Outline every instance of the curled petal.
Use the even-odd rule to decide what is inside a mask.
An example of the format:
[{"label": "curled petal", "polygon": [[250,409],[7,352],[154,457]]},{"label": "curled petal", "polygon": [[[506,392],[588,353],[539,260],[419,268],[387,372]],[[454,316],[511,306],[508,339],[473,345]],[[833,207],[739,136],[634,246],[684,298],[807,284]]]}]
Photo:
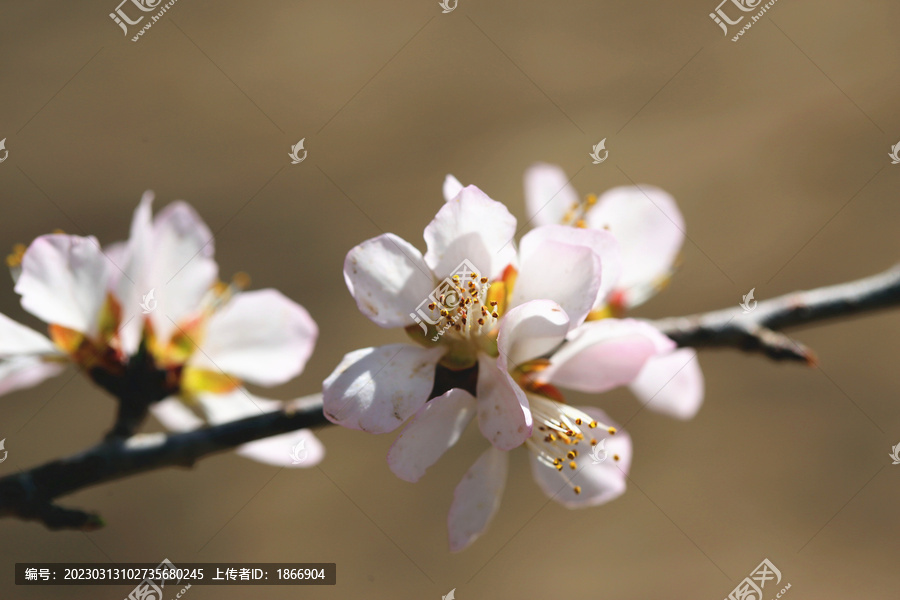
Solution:
[{"label": "curled petal", "polygon": [[454,269],[466,260],[473,264],[481,274],[492,279],[498,276],[506,266],[512,263],[515,257],[515,247],[512,240],[515,234],[516,220],[504,205],[491,199],[475,186],[467,186],[452,200],[445,203],[425,230],[424,235],[428,248],[424,260],[440,279],[453,274]]},{"label": "curled petal", "polygon": [[425,473],[426,469],[432,465],[451,447],[456,443],[465,428],[475,415],[476,401],[472,395],[462,389],[454,388],[442,395],[429,401],[417,412],[394,442],[388,454],[387,461],[392,471],[401,479],[411,482],[417,482]]},{"label": "curled petal", "polygon": [[223,372],[249,382],[269,386],[286,382],[301,373],[312,352],[318,333],[317,326],[305,309],[273,288],[239,294],[212,316],[200,348],[191,357],[191,367],[216,372]]},{"label": "curled petal", "polygon": [[649,324],[631,319],[618,320],[609,318],[586,323],[570,333],[566,342],[550,359],[551,365],[540,374],[540,380],[580,391],[589,392],[601,392],[629,383],[635,379],[650,357],[671,351],[675,345],[671,340]]},{"label": "curled petal", "polygon": [[569,184],[569,179],[561,168],[554,165],[539,163],[529,168],[525,173],[524,182],[526,208],[528,216],[536,226],[552,224],[562,224],[564,216],[573,206],[579,203],[579,196],[575,189]]},{"label": "curled petal", "polygon": [[508,466],[508,455],[504,452],[492,447],[484,452],[466,473],[456,488],[448,517],[449,544],[451,552],[459,552],[476,540],[483,532],[498,510],[507,476]]},{"label": "curled petal", "polygon": [[702,405],[704,396],[704,379],[694,349],[682,348],[669,353],[661,354],[650,358],[638,376],[629,386],[633,393],[650,409],[675,418],[686,420],[694,417]]},{"label": "curled petal", "polygon": [[427,349],[407,344],[394,344],[373,348],[365,348],[348,353],[323,383],[323,395],[324,413],[329,420],[339,425],[372,433],[385,433],[393,430],[418,411],[425,402],[433,386],[435,367],[447,349],[440,347]]},{"label": "curled petal", "polygon": [[14,290],[21,295],[21,303],[24,308],[45,322],[62,326],[90,336],[96,334],[100,314],[106,300],[110,263],[102,253],[97,239],[61,234],[39,236],[25,252],[22,262],[22,271]]},{"label": "curled petal", "polygon": [[532,435],[532,417],[525,394],[509,375],[503,366],[497,364],[497,360],[480,353],[478,360],[478,380],[476,386],[476,391],[478,402],[478,424],[483,435],[492,445],[501,450],[509,450],[520,445]]},{"label": "curled petal", "polygon": [[564,341],[569,325],[569,318],[558,304],[550,300],[533,300],[510,310],[500,321],[498,339],[499,360],[502,367],[509,369],[527,361],[541,356],[550,351]]},{"label": "curled petal", "polygon": [[435,283],[431,271],[416,248],[398,236],[388,233],[369,240],[355,247],[347,254],[344,264],[344,275],[345,281],[361,312],[381,327],[404,327],[415,323],[411,315],[434,289]]},{"label": "curled petal", "polygon": [[[581,456],[576,470],[572,471],[567,467],[560,470],[539,460],[534,454],[531,458],[532,473],[537,484],[547,496],[569,508],[580,508],[602,504],[614,499],[624,493],[632,456],[632,446],[630,436],[620,428],[613,436],[602,430],[596,436],[598,440],[603,440],[606,452],[605,457],[601,462],[595,463],[589,455]],[[596,420],[605,424],[615,425],[604,412],[594,407],[577,407]]]}]

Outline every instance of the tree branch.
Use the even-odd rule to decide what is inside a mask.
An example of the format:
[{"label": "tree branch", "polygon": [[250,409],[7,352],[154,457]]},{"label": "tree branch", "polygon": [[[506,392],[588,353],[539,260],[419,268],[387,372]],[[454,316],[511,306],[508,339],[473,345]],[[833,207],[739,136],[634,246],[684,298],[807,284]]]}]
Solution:
[{"label": "tree branch", "polygon": [[651,323],[682,347],[730,347],[763,354],[775,360],[801,361],[811,365],[816,365],[816,357],[811,350],[780,332],[781,329],[803,326],[838,317],[844,317],[890,307],[900,306],[900,264],[882,273],[855,281],[807,291],[795,292],[760,302],[747,315],[739,306],[690,316],[662,319]]},{"label": "tree branch", "polygon": [[168,466],[191,467],[199,459],[212,454],[233,449],[242,444],[274,435],[328,423],[322,411],[321,395],[317,394],[289,403],[283,410],[179,434],[141,434],[128,438],[109,438],[82,453],[66,458],[55,460],[29,470],[0,478],[0,517],[15,517],[43,522],[49,529],[70,529],[91,530],[103,526],[103,520],[96,514],[60,507],[52,502],[57,498],[89,486]]},{"label": "tree branch", "polygon": [[[53,461],[26,471],[0,478],[0,516],[40,521],[50,529],[94,529],[104,524],[98,515],[58,506],[53,502],[57,498],[90,486],[169,466],[191,467],[198,460],[208,455],[233,449],[241,444],[283,433],[328,424],[322,410],[321,395],[316,394],[289,403],[284,410],[180,434],[144,434],[127,438],[112,436],[78,455]],[[737,307],[689,316],[659,320],[652,323],[682,347],[731,347],[763,354],[777,360],[792,360],[815,364],[815,357],[809,349],[778,331],[783,329],[900,305],[900,269],[899,265],[884,273],[849,283],[789,294],[760,302],[746,315]],[[437,375],[435,389],[447,384]]]}]

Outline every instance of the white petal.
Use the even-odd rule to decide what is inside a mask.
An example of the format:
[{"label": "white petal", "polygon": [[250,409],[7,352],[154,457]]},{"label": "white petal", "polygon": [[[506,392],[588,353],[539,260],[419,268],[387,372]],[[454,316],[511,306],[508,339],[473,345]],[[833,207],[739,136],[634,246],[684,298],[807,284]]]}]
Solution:
[{"label": "white petal", "polygon": [[0,359],[0,396],[16,390],[32,387],[48,379],[61,373],[65,369],[65,364],[54,362],[46,362],[36,356],[16,356],[6,359]]},{"label": "white petal", "polygon": [[373,348],[367,348],[354,351],[345,355],[340,363],[323,383],[323,400],[325,416],[334,423],[350,428],[375,433],[384,433],[394,430],[408,418],[418,411],[428,398],[433,386],[436,365],[446,351],[444,347],[427,349],[407,344],[394,344]]},{"label": "white petal", "polygon": [[114,244],[106,248],[107,255],[118,268],[111,269],[111,288],[115,290],[122,308],[122,325],[119,333],[123,351],[127,356],[136,353],[140,341],[144,324],[141,305],[143,295],[148,293],[156,284],[151,282],[150,264],[153,254],[152,203],[155,195],[149,191],[144,193],[139,204],[132,217],[128,242]]},{"label": "white petal", "polygon": [[500,275],[503,269],[515,260],[515,246],[513,241],[516,227],[516,220],[504,205],[491,199],[475,186],[467,186],[461,190],[457,197],[443,205],[435,217],[426,228],[424,234],[428,249],[425,255],[425,261],[439,278],[449,276],[465,259],[473,264],[479,273],[492,279]]},{"label": "white petal", "polygon": [[501,364],[510,369],[527,361],[541,356],[550,351],[564,341],[569,325],[568,315],[555,302],[548,300],[534,300],[511,309],[500,321],[499,326],[498,342]]},{"label": "white petal", "polygon": [[384,327],[405,327],[416,323],[410,314],[415,313],[420,304],[428,302],[428,297],[435,287],[434,277],[417,249],[398,236],[388,233],[369,240],[355,247],[347,254],[344,264],[344,279],[361,312],[378,325]]},{"label": "white petal", "polygon": [[443,184],[443,196],[446,202],[454,199],[464,187],[458,179],[451,174],[448,174]]},{"label": "white petal", "polygon": [[238,446],[236,453],[242,456],[268,465],[291,468],[306,468],[315,466],[324,458],[325,450],[324,446],[311,430],[304,429],[299,430],[273,436]]},{"label": "white petal", "polygon": [[[615,435],[611,435],[605,430],[598,430],[594,437],[599,440],[605,439],[606,459],[595,464],[587,451],[579,456],[577,470],[573,472],[566,466],[561,471],[540,461],[532,453],[531,460],[532,472],[535,480],[544,493],[550,498],[569,508],[579,508],[599,505],[614,499],[625,491],[628,472],[630,468],[632,453],[631,439],[627,432],[618,429]],[[608,425],[615,425],[604,412],[592,407],[577,407],[598,421]],[[580,487],[580,493],[576,494],[574,490],[575,485]],[[615,460],[613,456],[618,456],[619,460]]]},{"label": "white petal", "polygon": [[630,385],[632,392],[650,409],[680,419],[685,420],[693,418],[701,407],[704,396],[704,379],[694,349],[684,348],[650,358],[638,376]]},{"label": "white petal", "polygon": [[32,329],[20,324],[0,313],[0,357],[9,357],[19,355],[62,355],[50,339]]},{"label": "white petal", "polygon": [[647,323],[630,319],[619,320],[610,318],[586,323],[570,333],[568,340],[551,358],[551,365],[540,374],[540,379],[564,387],[586,392],[602,392],[635,380],[649,357],[674,350],[674,342]]},{"label": "white petal", "polygon": [[478,402],[478,424],[483,435],[498,449],[509,450],[520,445],[532,435],[532,417],[525,394],[511,378],[502,364],[498,365],[496,359],[480,354],[478,360],[478,378],[476,386],[476,394]]},{"label": "white petal", "polygon": [[601,275],[600,259],[592,248],[549,240],[543,240],[528,255],[522,257],[512,296],[511,305],[516,306],[532,300],[543,299],[553,300],[561,306],[570,319],[570,329],[582,323],[595,304],[600,287]]},{"label": "white petal", "polygon": [[62,234],[40,236],[29,246],[22,259],[22,271],[14,290],[21,295],[22,307],[48,323],[60,325],[88,335],[95,335],[101,310],[106,300],[107,286],[110,265],[107,258],[103,255],[96,239]]},{"label": "white petal", "polygon": [[449,543],[451,552],[459,552],[476,540],[484,531],[499,507],[508,472],[508,458],[507,453],[492,447],[485,451],[467,472],[455,489],[453,501],[448,516]]},{"label": "white petal", "polygon": [[417,482],[425,473],[426,469],[435,463],[445,452],[456,443],[465,428],[475,415],[476,401],[472,395],[462,389],[454,388],[442,395],[429,401],[417,412],[391,446],[387,459],[390,468],[399,478],[411,482]]},{"label": "white petal", "polygon": [[301,373],[312,352],[318,333],[317,326],[305,309],[274,289],[266,289],[238,294],[210,319],[205,337],[190,361],[192,366],[227,373],[248,382],[269,386],[284,383]]},{"label": "white petal", "polygon": [[153,415],[167,430],[180,433],[194,430],[204,426],[204,421],[175,397],[170,397],[154,404],[150,406],[150,411]]},{"label": "white petal", "polygon": [[618,286],[630,292],[625,300],[633,305],[648,298],[648,290],[669,274],[680,250],[685,236],[685,226],[683,217],[674,199],[663,190],[650,186],[625,186],[611,189],[602,195],[587,216],[588,226],[595,229],[608,228],[619,242],[622,265],[622,275]]},{"label": "white petal", "polygon": [[562,224],[564,214],[581,201],[575,189],[569,184],[569,179],[561,168],[554,165],[539,163],[529,168],[526,172],[524,178],[526,208],[528,216],[534,226],[538,226],[550,224]]}]

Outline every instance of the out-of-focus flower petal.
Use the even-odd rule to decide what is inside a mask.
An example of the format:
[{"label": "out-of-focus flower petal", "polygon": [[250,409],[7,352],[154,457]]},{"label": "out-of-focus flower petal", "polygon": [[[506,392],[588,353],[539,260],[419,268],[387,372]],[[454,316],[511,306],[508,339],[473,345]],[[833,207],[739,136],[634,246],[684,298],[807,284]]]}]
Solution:
[{"label": "out-of-focus flower petal", "polygon": [[65,369],[65,364],[54,362],[46,362],[37,356],[20,355],[0,360],[0,396],[10,392],[35,386],[44,381],[61,373]]},{"label": "out-of-focus flower petal", "polygon": [[392,471],[401,479],[411,482],[418,481],[429,467],[435,463],[445,452],[457,442],[464,429],[475,415],[476,401],[472,395],[462,389],[454,388],[440,396],[429,401],[417,412],[394,442],[388,454],[387,461]]},{"label": "out-of-focus flower petal", "polygon": [[564,216],[574,205],[579,203],[579,196],[575,189],[568,183],[569,179],[561,168],[554,165],[539,163],[529,168],[525,173],[524,182],[526,209],[528,216],[535,226],[554,224],[561,224]]},{"label": "out-of-focus flower petal", "polygon": [[434,289],[435,283],[431,271],[417,249],[398,236],[388,233],[369,240],[355,247],[347,254],[344,264],[344,277],[348,288],[354,297],[361,312],[381,327],[405,327],[415,323],[410,316]]},{"label": "out-of-focus flower petal", "polygon": [[62,355],[50,339],[28,327],[17,322],[0,313],[0,358],[10,357],[20,355]]},{"label": "out-of-focus flower petal", "polygon": [[62,326],[89,335],[96,334],[100,314],[106,300],[110,263],[102,253],[96,238],[59,234],[38,236],[27,249],[22,259],[22,270],[15,287],[24,308],[45,322]]},{"label": "out-of-focus flower petal", "polygon": [[407,344],[393,344],[374,348],[365,348],[348,353],[323,383],[323,399],[325,416],[334,423],[350,428],[375,433],[385,433],[393,430],[418,411],[425,402],[433,386],[436,365],[446,351],[443,347],[427,349]]},{"label": "out-of-focus flower petal", "polygon": [[597,229],[607,228],[619,242],[622,267],[622,273],[618,287],[627,291],[634,290],[625,297],[629,306],[639,303],[648,297],[647,288],[652,287],[668,275],[673,266],[684,240],[685,223],[674,199],[663,190],[650,186],[624,186],[611,189],[602,195],[595,206],[587,213],[587,223],[590,228]]},{"label": "out-of-focus flower petal", "polygon": [[485,451],[466,473],[456,488],[448,517],[449,545],[452,552],[461,551],[477,539],[484,531],[499,508],[508,470],[508,458],[507,453],[492,447]]},{"label": "out-of-focus flower petal", "polygon": [[[626,477],[630,467],[632,455],[632,446],[629,434],[619,429],[613,436],[602,430],[595,435],[598,440],[605,440],[606,459],[595,464],[588,454],[579,457],[580,464],[575,472],[566,467],[560,470],[537,459],[534,454],[531,458],[532,472],[535,480],[544,493],[550,498],[569,508],[577,508],[599,505],[614,499],[622,494],[626,487]],[[615,425],[603,411],[595,408],[582,406],[578,408],[596,420],[611,425]],[[579,493],[574,492],[575,485],[579,487]]]},{"label": "out-of-focus flower petal", "polygon": [[482,354],[478,358],[478,379],[476,387],[476,394],[478,401],[478,424],[483,435],[495,447],[501,450],[510,450],[520,445],[532,435],[532,417],[525,394],[509,375],[503,366],[497,364],[497,360]]},{"label": "out-of-focus flower petal", "polygon": [[200,349],[193,353],[190,363],[192,367],[213,371],[221,371],[252,383],[271,386],[286,382],[302,372],[315,344],[318,333],[317,326],[305,309],[274,289],[265,289],[238,294],[211,317]]},{"label": "out-of-focus flower petal", "polygon": [[445,203],[425,230],[424,235],[428,249],[424,257],[425,261],[439,278],[449,276],[464,260],[468,260],[478,269],[480,274],[492,279],[498,276],[507,265],[513,262],[516,252],[513,240],[517,221],[504,205],[491,199],[475,186],[467,186],[452,200]]},{"label": "out-of-focus flower petal", "polygon": [[454,199],[464,187],[458,179],[451,174],[448,174],[445,178],[442,191],[445,201],[449,201]]},{"label": "out-of-focus flower petal", "polygon": [[670,351],[674,348],[674,342],[647,323],[630,319],[610,319],[588,322],[570,333],[567,342],[550,358],[551,365],[539,375],[541,380],[583,392],[601,392],[629,383],[635,379],[650,357]]},{"label": "out-of-focus flower petal", "polygon": [[649,359],[638,376],[629,386],[633,393],[650,409],[678,419],[686,420],[694,417],[702,405],[704,396],[704,379],[694,349],[682,348],[669,353],[657,355]]}]

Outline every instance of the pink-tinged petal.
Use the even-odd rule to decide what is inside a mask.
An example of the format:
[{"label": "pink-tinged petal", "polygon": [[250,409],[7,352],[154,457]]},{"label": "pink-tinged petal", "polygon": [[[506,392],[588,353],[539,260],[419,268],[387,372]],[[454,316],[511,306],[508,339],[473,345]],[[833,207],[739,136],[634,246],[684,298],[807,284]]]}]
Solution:
[{"label": "pink-tinged petal", "polygon": [[214,259],[214,245],[212,233],[194,209],[185,202],[177,201],[165,207],[154,219],[153,226],[152,246],[148,250],[148,271],[138,286],[138,292],[143,295],[154,289],[158,307],[148,314],[160,339],[168,339],[177,325],[196,314],[204,297],[215,283],[218,276],[218,267]]},{"label": "pink-tinged petal", "polygon": [[269,386],[283,383],[300,374],[312,352],[318,333],[317,326],[305,309],[273,288],[249,292],[240,293],[210,318],[201,346],[191,357],[191,366],[227,373],[248,382]]},{"label": "pink-tinged petal", "polygon": [[667,276],[671,270],[683,243],[685,226],[683,217],[674,199],[663,190],[650,186],[624,186],[611,189],[602,195],[595,206],[587,214],[588,226],[595,229],[607,228],[619,242],[622,266],[622,274],[618,286],[628,292],[626,300],[632,306],[648,298],[654,286]]},{"label": "pink-tinged petal", "polygon": [[550,300],[533,300],[512,309],[500,320],[498,338],[499,361],[502,367],[511,369],[529,360],[539,357],[552,350],[564,340],[569,327],[569,318],[559,305]]},{"label": "pink-tinged petal", "polygon": [[638,376],[630,385],[632,392],[650,409],[678,419],[686,420],[694,417],[702,405],[704,396],[704,379],[694,349],[684,348],[650,358]]},{"label": "pink-tinged petal", "polygon": [[516,306],[532,300],[543,299],[553,300],[561,306],[570,319],[570,329],[582,323],[594,305],[597,298],[601,279],[601,268],[600,259],[592,248],[544,239],[526,256],[522,256],[518,274],[512,296],[511,305]]},{"label": "pink-tinged petal", "polygon": [[601,281],[594,307],[604,304],[607,297],[617,286],[621,276],[622,268],[618,242],[615,237],[609,231],[558,225],[546,225],[532,230],[523,237],[520,243],[520,259],[524,264],[528,259],[528,255],[539,251],[542,244],[547,241],[551,241],[588,247],[599,257],[601,266]]},{"label": "pink-tinged petal", "polygon": [[393,344],[374,348],[360,349],[347,354],[323,383],[323,395],[324,413],[329,420],[339,425],[372,433],[384,433],[392,431],[420,409],[428,398],[433,386],[436,365],[446,351],[444,347],[427,349],[407,344]]},{"label": "pink-tinged petal", "polygon": [[37,356],[16,356],[6,359],[0,359],[0,396],[10,392],[35,386],[44,381],[61,373],[65,369],[65,364],[54,362],[46,362]]},{"label": "pink-tinged petal", "polygon": [[24,326],[0,313],[0,358],[11,357],[19,355],[62,355],[50,339],[28,327]]},{"label": "pink-tinged petal", "polygon": [[458,552],[466,548],[482,534],[499,508],[508,473],[508,457],[506,452],[491,447],[484,452],[466,473],[455,489],[448,517],[449,544],[451,552]]},{"label": "pink-tinged petal", "polygon": [[269,465],[291,468],[310,468],[321,462],[325,454],[324,445],[311,430],[303,429],[266,438],[239,446],[236,450],[238,455]]},{"label": "pink-tinged petal", "polygon": [[434,289],[435,283],[431,270],[425,263],[420,252],[409,243],[395,235],[388,233],[369,240],[351,249],[344,262],[344,277],[348,288],[354,297],[361,312],[381,327],[405,327],[416,323],[411,315]]},{"label": "pink-tinged petal", "polygon": [[[569,508],[579,508],[603,504],[621,495],[625,490],[632,457],[632,444],[629,434],[619,428],[613,436],[604,430],[598,428],[594,436],[598,441],[602,440],[606,451],[605,458],[600,462],[594,463],[588,450],[579,455],[575,472],[570,470],[567,464],[561,471],[537,459],[536,455],[532,454],[531,459],[532,474],[537,484],[548,497]],[[609,425],[616,426],[604,412],[594,407],[577,407],[599,422]],[[575,493],[575,486],[579,486],[579,493]]]},{"label": "pink-tinged petal", "polygon": [[478,378],[476,389],[479,428],[483,435],[495,447],[501,450],[510,450],[521,445],[532,434],[532,417],[525,394],[502,366],[497,364],[497,360],[480,353],[478,360]]},{"label": "pink-tinged petal", "polygon": [[114,244],[104,250],[116,268],[111,269],[111,280],[110,287],[114,290],[122,308],[122,323],[119,331],[123,352],[128,355],[135,354],[139,345],[144,324],[143,311],[141,304],[143,296],[154,288],[150,271],[150,261],[154,253],[152,214],[153,193],[148,191],[144,193],[132,217],[128,242]]},{"label": "pink-tinged petal", "polygon": [[503,269],[515,260],[515,246],[513,241],[517,221],[504,205],[491,199],[478,188],[470,185],[462,189],[454,199],[445,203],[425,230],[424,235],[428,249],[424,257],[425,261],[440,279],[452,275],[457,267],[466,260],[476,267],[479,273],[492,279],[500,275]]},{"label": "pink-tinged petal", "polygon": [[175,432],[180,433],[194,430],[204,426],[205,422],[178,399],[174,397],[170,397],[154,404],[150,406],[150,411],[165,429]]},{"label": "pink-tinged petal", "polygon": [[21,295],[22,306],[34,315],[48,323],[60,325],[88,335],[95,335],[100,314],[106,300],[110,263],[102,253],[97,239],[61,234],[39,236],[26,250],[22,262],[22,271],[14,290]]},{"label": "pink-tinged petal", "polygon": [[446,202],[454,199],[464,187],[458,179],[449,173],[444,180],[442,192]]},{"label": "pink-tinged petal", "polygon": [[442,395],[429,401],[417,412],[391,446],[387,458],[390,469],[401,479],[411,482],[416,482],[424,475],[426,470],[432,465],[451,447],[456,443],[465,428],[475,415],[476,401],[472,395],[462,389],[454,388]]},{"label": "pink-tinged petal", "polygon": [[619,320],[611,318],[588,322],[571,332],[565,344],[550,358],[551,365],[540,374],[540,379],[561,386],[584,392],[602,392],[631,382],[637,377],[647,360],[653,356],[671,351],[675,346],[671,340],[647,323],[630,319]]},{"label": "pink-tinged petal", "polygon": [[524,182],[526,209],[529,218],[534,226],[563,223],[563,217],[573,206],[580,203],[579,195],[569,183],[569,179],[561,168],[554,165],[539,163],[529,168],[525,173]]}]

